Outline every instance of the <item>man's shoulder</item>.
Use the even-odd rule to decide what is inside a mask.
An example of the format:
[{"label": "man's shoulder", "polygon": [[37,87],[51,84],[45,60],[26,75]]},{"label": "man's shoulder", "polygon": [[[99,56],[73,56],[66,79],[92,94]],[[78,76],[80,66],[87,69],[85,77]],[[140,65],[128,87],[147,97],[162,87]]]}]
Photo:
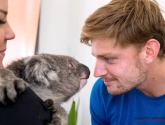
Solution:
[{"label": "man's shoulder", "polygon": [[91,96],[95,95],[96,96],[102,95],[103,97],[103,93],[105,95],[109,94],[107,95],[110,95],[110,93],[108,93],[107,88],[105,85],[103,80],[101,79],[103,78],[98,78],[94,84],[92,89]]},{"label": "man's shoulder", "polygon": [[108,100],[109,100],[114,96],[110,94],[107,89],[106,85],[105,85],[103,80],[101,79],[103,78],[98,78],[94,84],[91,92],[91,101],[94,102],[95,102],[97,98],[99,101],[104,101],[105,99]]},{"label": "man's shoulder", "polygon": [[98,78],[94,84],[92,90],[100,90],[101,91],[106,89],[106,87],[103,80],[101,79],[103,78]]},{"label": "man's shoulder", "polygon": [[105,85],[103,80],[101,79],[103,78],[98,78],[100,79],[97,79],[92,89],[91,96],[91,98],[99,98],[103,100],[101,101],[107,101],[105,102],[109,101],[107,102],[116,101],[120,101],[122,100],[123,102],[123,98],[125,100],[132,98],[135,94],[137,94],[136,90],[134,89],[133,89],[126,93],[119,95],[115,96],[117,95],[113,95],[108,92],[106,85]]}]

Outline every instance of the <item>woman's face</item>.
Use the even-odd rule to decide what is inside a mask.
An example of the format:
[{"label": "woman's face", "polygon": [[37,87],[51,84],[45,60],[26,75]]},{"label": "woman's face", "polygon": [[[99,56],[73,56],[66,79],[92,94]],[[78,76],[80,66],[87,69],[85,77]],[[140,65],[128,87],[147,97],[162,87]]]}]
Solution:
[{"label": "woman's face", "polygon": [[15,36],[15,35],[11,28],[10,27],[10,26],[7,21],[8,5],[8,0],[0,0],[0,68],[4,67],[3,66],[2,62],[5,55],[5,52],[7,48],[6,43],[7,45],[7,40],[13,39]]}]

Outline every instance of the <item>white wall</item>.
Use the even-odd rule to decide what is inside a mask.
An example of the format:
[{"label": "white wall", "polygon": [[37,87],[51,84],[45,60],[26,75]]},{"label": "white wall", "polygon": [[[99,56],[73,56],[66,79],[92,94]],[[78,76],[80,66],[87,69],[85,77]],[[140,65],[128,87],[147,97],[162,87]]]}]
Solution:
[{"label": "white wall", "polygon": [[164,11],[163,15],[165,19],[165,0],[157,0],[157,2],[158,2],[160,6]]},{"label": "white wall", "polygon": [[[47,53],[64,54],[72,56],[79,60],[81,62],[85,64],[89,67],[91,71],[91,75],[88,81],[88,83],[74,98],[76,101],[79,97],[80,99],[79,116],[78,125],[90,125],[89,103],[89,100],[91,89],[96,79],[93,76],[93,72],[95,60],[91,55],[91,48],[85,45],[80,43],[79,41],[81,31],[81,27],[82,27],[86,18],[87,17],[97,8],[109,2],[111,0],[42,0],[41,13],[40,25],[39,34],[39,42],[38,53]],[[69,102],[63,105],[66,109],[68,112],[70,107],[72,99]],[[160,0],[158,1],[165,9],[165,4],[164,0]]]}]

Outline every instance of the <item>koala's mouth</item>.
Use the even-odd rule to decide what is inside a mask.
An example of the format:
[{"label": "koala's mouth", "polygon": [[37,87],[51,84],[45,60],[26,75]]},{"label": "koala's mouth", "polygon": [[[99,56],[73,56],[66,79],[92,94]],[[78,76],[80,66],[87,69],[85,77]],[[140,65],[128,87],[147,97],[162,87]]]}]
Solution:
[{"label": "koala's mouth", "polygon": [[80,81],[80,89],[82,89],[87,83],[87,79],[89,78],[81,78]]},{"label": "koala's mouth", "polygon": [[79,90],[83,88],[87,83],[87,79],[88,79],[90,75],[90,71],[88,67],[85,66],[85,71],[81,73],[80,80],[80,89]]}]

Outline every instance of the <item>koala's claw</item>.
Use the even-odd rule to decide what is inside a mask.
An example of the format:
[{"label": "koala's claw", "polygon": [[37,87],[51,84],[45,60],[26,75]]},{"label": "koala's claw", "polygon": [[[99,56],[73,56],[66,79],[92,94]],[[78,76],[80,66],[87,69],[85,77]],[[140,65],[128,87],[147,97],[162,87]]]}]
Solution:
[{"label": "koala's claw", "polygon": [[49,111],[52,116],[54,112],[55,114],[54,104],[53,106],[54,103],[52,99],[48,99],[44,101],[45,105]]},{"label": "koala's claw", "polygon": [[69,125],[67,124],[68,120],[68,116],[66,112],[63,107],[62,107],[58,104],[54,104],[53,101],[54,100],[48,99],[45,101],[45,104],[49,110],[52,116],[52,120],[51,123],[47,124],[50,125]]},{"label": "koala's claw", "polygon": [[53,117],[53,119],[49,125],[64,125],[62,124],[61,123],[61,119],[58,117]]},{"label": "koala's claw", "polygon": [[53,106],[54,103],[52,99],[47,99],[46,101],[45,99],[45,104],[48,109]]},{"label": "koala's claw", "polygon": [[27,87],[28,86],[26,82],[22,79],[18,78],[19,79],[15,79],[14,82],[15,88],[18,93],[22,93],[24,90],[25,92],[25,90]]},{"label": "koala's claw", "polygon": [[17,93],[21,93],[22,92],[26,89],[27,85],[27,83],[21,79],[15,76],[13,72],[7,69],[0,69],[0,101],[2,104],[6,104],[6,99],[8,99],[13,102],[15,102],[15,99],[17,95]]}]

